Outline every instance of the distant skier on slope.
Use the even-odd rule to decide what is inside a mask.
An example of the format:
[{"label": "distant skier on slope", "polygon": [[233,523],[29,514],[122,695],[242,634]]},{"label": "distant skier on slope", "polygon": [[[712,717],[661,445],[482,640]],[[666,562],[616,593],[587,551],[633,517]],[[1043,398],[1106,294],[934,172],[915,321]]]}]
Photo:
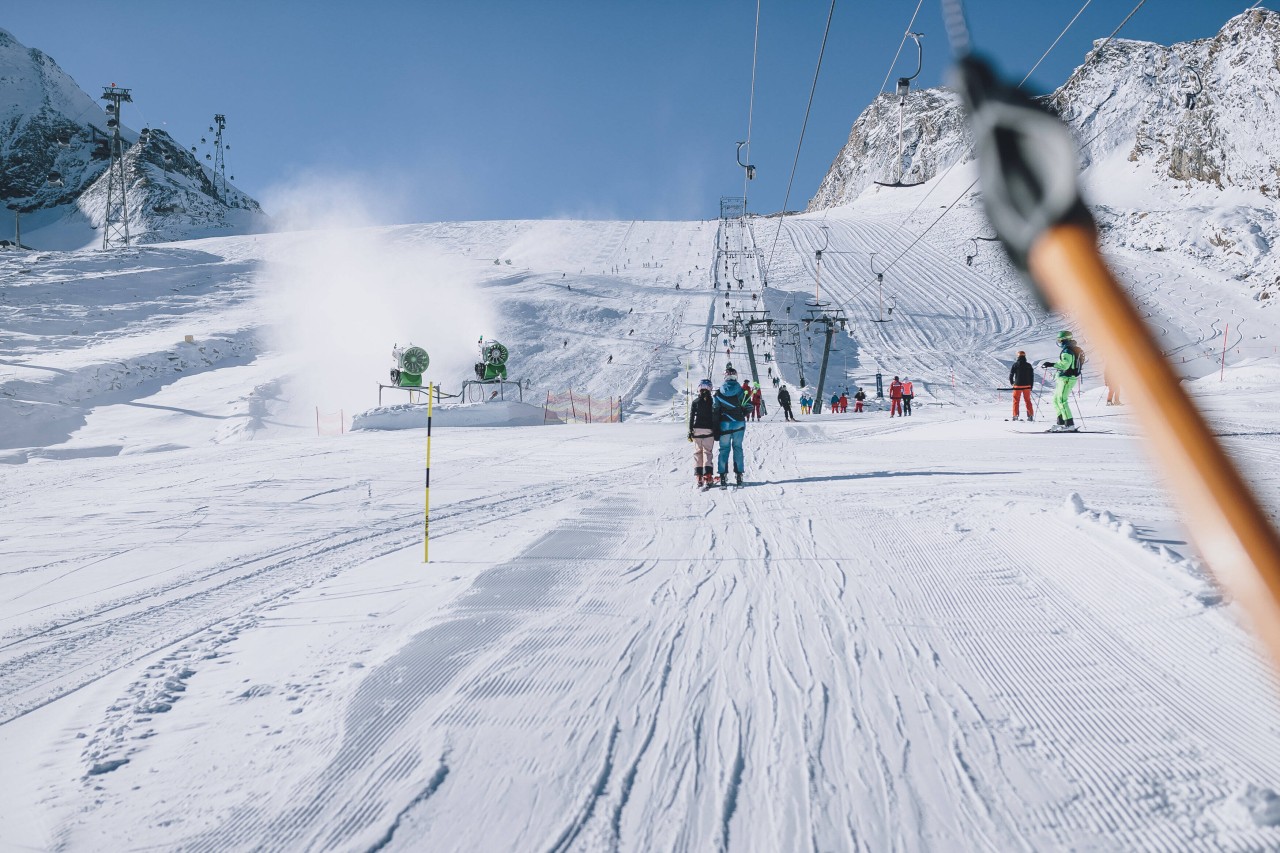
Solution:
[{"label": "distant skier on slope", "polygon": [[902,416],[902,405],[903,387],[899,377],[895,376],[890,384],[891,418],[895,415]]},{"label": "distant skier on slope", "polygon": [[718,470],[721,488],[727,487],[728,461],[732,450],[737,485],[742,484],[744,470],[743,443],[746,425],[746,410],[748,402],[744,388],[738,382],[736,369],[730,364],[726,364],[724,381],[713,398],[715,418],[719,435],[719,447]]},{"label": "distant skier on slope", "polygon": [[791,410],[791,397],[787,388],[784,384],[777,393],[777,400],[783,411],[785,421],[796,421]]},{"label": "distant skier on slope", "polygon": [[759,421],[763,410],[763,395],[760,386],[756,383],[751,393],[751,403],[753,420]]},{"label": "distant skier on slope", "polygon": [[1032,402],[1031,391],[1034,384],[1035,372],[1034,368],[1027,360],[1025,351],[1018,351],[1017,357],[1010,370],[1009,381],[1013,389],[1013,420],[1018,420],[1020,412],[1020,402],[1025,402],[1027,413],[1027,421],[1034,421],[1034,411]]},{"label": "distant skier on slope", "polygon": [[715,440],[718,436],[718,422],[715,414],[712,396],[713,386],[710,379],[704,379],[699,383],[697,396],[690,407],[688,437],[694,444],[695,471],[698,487],[710,487],[714,480],[712,464]]},{"label": "distant skier on slope", "polygon": [[904,375],[902,384],[903,388],[903,416],[912,416],[912,401],[914,397],[913,384],[909,378]]},{"label": "distant skier on slope", "polygon": [[833,392],[829,405],[829,413],[831,414],[838,413],[839,409],[839,395],[834,393]]},{"label": "distant skier on slope", "polygon": [[848,397],[847,392],[842,392],[838,399],[839,411],[846,414],[848,405]]},{"label": "distant skier on slope", "polygon": [[864,409],[864,401],[867,399],[864,390],[859,386],[854,396],[855,403],[854,410],[855,413],[862,413]]},{"label": "distant skier on slope", "polygon": [[1057,422],[1050,431],[1077,431],[1069,404],[1069,396],[1079,380],[1084,361],[1084,354],[1074,340],[1071,331],[1063,330],[1057,335],[1061,348],[1058,362],[1044,361],[1043,367],[1057,369],[1058,375],[1053,401],[1058,414]]},{"label": "distant skier on slope", "polygon": [[801,392],[800,403],[802,414],[811,414],[812,400],[807,391],[803,390]]}]

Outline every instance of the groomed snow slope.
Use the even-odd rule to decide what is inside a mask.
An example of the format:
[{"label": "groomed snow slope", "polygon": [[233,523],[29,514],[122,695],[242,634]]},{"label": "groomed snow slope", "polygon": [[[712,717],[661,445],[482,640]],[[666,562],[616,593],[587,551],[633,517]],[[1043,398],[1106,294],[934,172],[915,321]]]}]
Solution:
[{"label": "groomed snow slope", "polygon": [[[0,751],[0,821],[6,846],[46,849],[757,850],[1265,849],[1280,845],[1280,710],[1269,669],[1193,557],[1124,410],[1104,407],[1093,364],[1077,406],[1092,434],[1053,436],[1013,423],[998,392],[1014,349],[1046,358],[1058,327],[988,255],[964,264],[970,212],[958,211],[888,275],[896,306],[891,323],[873,324],[864,255],[824,259],[823,287],[855,320],[827,382],[869,385],[875,371],[910,373],[922,390],[913,419],[824,414],[786,425],[775,410],[748,430],[747,487],[695,493],[681,413],[686,363],[696,381],[724,295],[707,287],[717,230],[707,223],[456,223],[377,230],[378,246],[426,247],[457,264],[453,282],[422,276],[421,306],[445,304],[447,287],[466,280],[488,317],[446,316],[462,340],[499,336],[535,389],[623,395],[625,422],[615,425],[439,429],[433,437],[431,564],[421,563],[423,429],[315,436],[315,406],[370,405],[392,341],[319,335],[367,377],[318,401],[304,381],[310,363],[272,345],[289,315],[257,291],[280,272],[257,264],[285,243],[317,248],[316,235],[207,239],[106,259],[95,253],[5,257],[0,417],[32,425],[0,465]],[[1240,351],[1221,381],[1206,360],[1190,385],[1270,507],[1280,506],[1277,360]],[[1117,258],[1163,274],[1135,287],[1172,345],[1212,349],[1223,305],[1269,346],[1267,316],[1212,271],[1164,267],[1139,254]],[[904,239],[895,228],[918,198],[903,197],[903,209],[846,210],[785,221],[764,300],[777,313],[811,295],[814,245],[862,251]],[[757,220],[754,238],[769,252],[776,220]],[[428,345],[435,365],[471,358]],[[376,276],[352,286],[380,303]],[[384,313],[388,339],[406,318]]]}]

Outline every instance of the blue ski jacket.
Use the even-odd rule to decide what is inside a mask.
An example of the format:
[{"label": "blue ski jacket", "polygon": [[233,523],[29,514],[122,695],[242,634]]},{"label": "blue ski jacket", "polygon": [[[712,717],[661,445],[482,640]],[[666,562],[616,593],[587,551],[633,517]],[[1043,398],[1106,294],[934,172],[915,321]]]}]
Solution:
[{"label": "blue ski jacket", "polygon": [[746,417],[745,404],[745,391],[736,379],[726,379],[715,395],[713,401],[713,411],[719,422],[721,435],[745,429]]}]

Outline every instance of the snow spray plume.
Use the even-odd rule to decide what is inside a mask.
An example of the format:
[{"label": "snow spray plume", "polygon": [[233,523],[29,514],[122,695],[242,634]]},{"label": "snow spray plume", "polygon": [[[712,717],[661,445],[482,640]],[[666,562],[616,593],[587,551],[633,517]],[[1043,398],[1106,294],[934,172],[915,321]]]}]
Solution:
[{"label": "snow spray plume", "polygon": [[[281,192],[271,208],[292,212],[276,219],[307,230],[278,236],[276,248],[266,261],[262,281],[262,301],[274,333],[272,343],[288,359],[286,392],[295,421],[319,408],[323,413],[344,409],[348,416],[377,404],[377,383],[389,384],[392,345],[413,343],[426,348],[432,361],[424,379],[440,383],[455,394],[462,380],[472,375],[477,337],[493,330],[490,311],[477,292],[474,262],[452,256],[416,240],[408,228],[373,225],[371,211],[389,210],[362,185],[330,179],[304,182]],[[393,391],[384,404],[408,402],[407,394]]]}]

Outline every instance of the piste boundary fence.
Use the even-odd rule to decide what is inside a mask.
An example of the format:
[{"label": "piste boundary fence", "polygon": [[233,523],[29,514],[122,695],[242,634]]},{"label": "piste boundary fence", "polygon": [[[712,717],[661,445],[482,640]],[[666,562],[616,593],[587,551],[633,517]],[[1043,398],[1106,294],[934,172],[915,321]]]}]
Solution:
[{"label": "piste boundary fence", "polygon": [[563,423],[568,424],[617,423],[621,422],[621,397],[610,396],[606,398],[595,397],[570,390],[559,394],[548,392],[544,406],[544,424]]}]

